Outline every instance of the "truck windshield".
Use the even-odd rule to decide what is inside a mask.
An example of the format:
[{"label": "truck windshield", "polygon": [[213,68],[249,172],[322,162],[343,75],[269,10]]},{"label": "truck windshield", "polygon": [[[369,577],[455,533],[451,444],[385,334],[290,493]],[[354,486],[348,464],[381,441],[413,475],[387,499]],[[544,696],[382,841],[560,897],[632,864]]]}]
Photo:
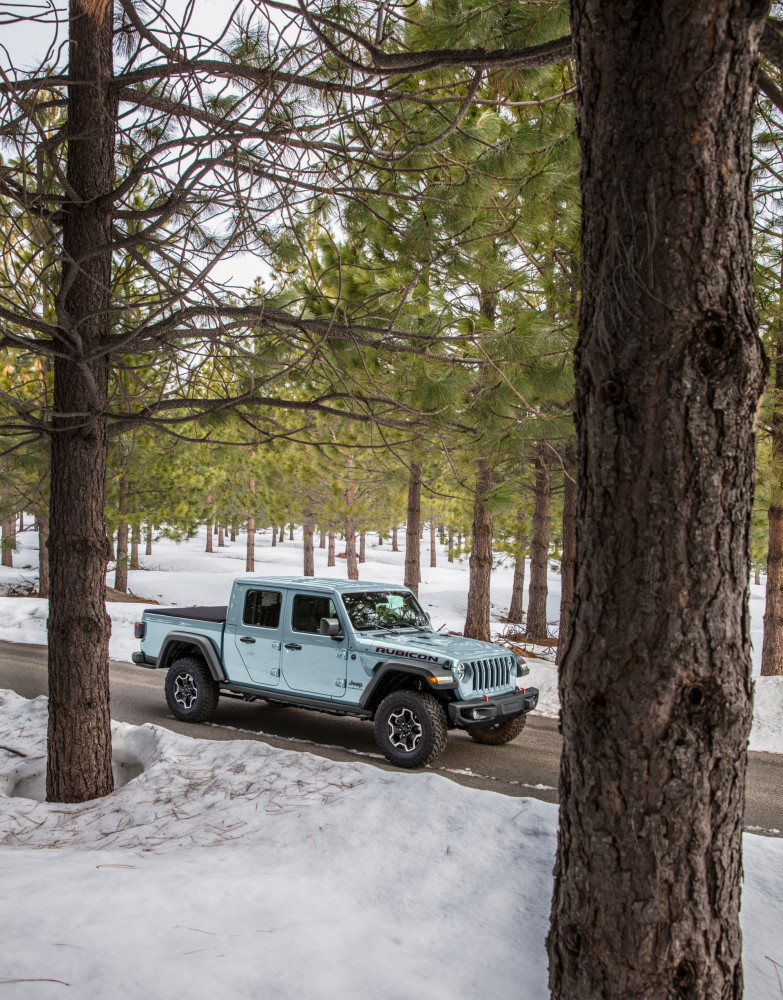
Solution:
[{"label": "truck windshield", "polygon": [[412,594],[405,592],[381,591],[342,594],[342,600],[354,628],[359,631],[429,626],[429,621]]}]

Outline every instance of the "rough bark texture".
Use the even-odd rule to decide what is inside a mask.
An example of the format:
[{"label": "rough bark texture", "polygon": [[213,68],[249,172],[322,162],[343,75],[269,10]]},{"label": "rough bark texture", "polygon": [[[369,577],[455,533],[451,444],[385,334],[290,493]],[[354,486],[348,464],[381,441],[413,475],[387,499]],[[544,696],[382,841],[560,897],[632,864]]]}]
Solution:
[{"label": "rough bark texture", "polygon": [[312,512],[306,512],[303,529],[303,575],[306,576],[314,577],[315,573],[314,568],[314,533],[315,529]]},{"label": "rough bark texture", "polygon": [[753,83],[765,4],[732,0],[652,4],[573,0],[572,13],[580,109],[582,161],[582,296],[576,366],[578,457],[577,567],[571,634],[560,669],[563,739],[560,785],[560,827],[548,951],[553,1000],[726,1000],[743,995],[739,910],[746,747],[751,717],[748,614],[749,540],[754,468],[753,419],[764,380],[764,362],[755,326],[749,190]]},{"label": "rough bark texture", "polygon": [[526,628],[526,636],[529,641],[542,641],[548,639],[547,622],[547,605],[548,587],[547,582],[551,497],[551,482],[548,453],[544,446],[540,446],[537,451],[535,466],[535,497],[530,554],[530,574]]},{"label": "rough bark texture", "polygon": [[356,544],[356,522],[354,516],[349,516],[346,521],[345,537],[347,568],[347,575],[349,580],[359,580],[359,574]]},{"label": "rough bark texture", "polygon": [[774,348],[775,380],[772,396],[772,408],[771,423],[772,480],[768,516],[768,541],[766,598],[761,665],[761,675],[783,675],[783,338],[777,338]]},{"label": "rough bark texture", "polygon": [[523,604],[525,573],[525,564],[527,541],[526,533],[518,533],[516,537],[516,548],[511,601],[509,607],[508,618],[510,622],[521,623],[523,616]]},{"label": "rough bark texture", "polygon": [[127,593],[128,585],[129,526],[125,518],[128,506],[129,483],[127,479],[123,477],[120,482],[119,509],[119,521],[117,533],[115,574],[114,583],[114,589],[123,593]]},{"label": "rough bark texture", "polygon": [[560,612],[556,664],[561,664],[567,646],[570,628],[574,586],[576,551],[576,523],[577,493],[575,475],[575,470],[567,463],[564,478],[562,529],[561,586]]},{"label": "rough bark texture", "polygon": [[492,463],[487,459],[482,457],[477,463],[474,502],[473,533],[473,542],[469,563],[469,587],[464,636],[485,641],[491,641],[490,624],[490,582],[492,566],[492,538],[493,524],[491,512],[486,502],[487,496],[492,487],[493,479]]},{"label": "rough bark texture", "polygon": [[330,527],[328,534],[327,565],[329,567],[333,567],[336,565],[335,544],[335,533],[334,529]]},{"label": "rough bark texture", "polygon": [[74,196],[66,206],[61,291],[56,307],[60,353],[54,363],[54,409],[51,444],[49,654],[48,658],[49,716],[47,776],[47,800],[73,803],[109,794],[112,788],[108,669],[109,618],[105,606],[106,537],[104,515],[107,432],[105,415],[108,382],[105,356],[99,349],[108,338],[111,272],[111,210],[102,198],[114,184],[114,104],[109,87],[112,74],[112,19],[110,10],[100,23],[86,16],[76,0],[72,0],[69,57],[67,179]]},{"label": "rough bark texture", "polygon": [[5,567],[13,567],[13,553],[16,548],[16,519],[15,515],[11,515],[2,520],[1,524],[2,536],[2,555],[1,564]]},{"label": "rough bark texture", "polygon": [[[418,596],[418,587],[420,579],[420,505],[422,462],[411,462],[409,481],[407,509],[405,559],[404,568],[404,585],[408,587]],[[396,528],[395,530],[395,545],[396,543]]]}]

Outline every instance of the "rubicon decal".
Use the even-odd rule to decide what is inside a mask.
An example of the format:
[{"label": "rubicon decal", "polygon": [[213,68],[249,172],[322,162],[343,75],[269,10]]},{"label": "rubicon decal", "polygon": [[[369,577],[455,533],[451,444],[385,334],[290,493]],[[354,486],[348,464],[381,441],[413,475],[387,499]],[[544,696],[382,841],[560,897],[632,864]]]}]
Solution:
[{"label": "rubicon decal", "polygon": [[426,662],[439,663],[439,657],[426,654],[407,651],[384,647],[376,647],[375,652],[380,653],[413,659]]}]

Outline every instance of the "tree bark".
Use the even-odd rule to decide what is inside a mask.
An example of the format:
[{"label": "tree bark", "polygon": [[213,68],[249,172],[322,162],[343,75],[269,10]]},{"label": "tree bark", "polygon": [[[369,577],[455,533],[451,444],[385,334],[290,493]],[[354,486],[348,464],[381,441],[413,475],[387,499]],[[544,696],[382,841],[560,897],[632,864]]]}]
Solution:
[{"label": "tree bark", "polygon": [[399,552],[398,539],[398,527],[395,525],[392,529],[392,552]]},{"label": "tree bark", "polygon": [[[556,664],[561,664],[570,636],[570,627],[574,589],[576,550],[576,523],[577,493],[574,468],[568,460],[564,472],[564,483],[562,529],[561,590],[560,612]],[[572,453],[568,458],[575,458]]]},{"label": "tree bark", "polygon": [[430,522],[430,568],[436,568],[437,564],[436,537],[436,525],[435,520],[433,517]]},{"label": "tree bark", "polygon": [[49,652],[48,657],[49,719],[46,789],[48,801],[81,802],[112,792],[108,667],[109,617],[105,609],[106,533],[104,521],[108,382],[107,355],[103,349],[110,334],[112,213],[108,196],[114,185],[114,101],[110,88],[112,73],[112,15],[110,9],[99,23],[87,16],[78,0],[71,0],[70,12],[67,180],[73,196],[64,207],[64,256],[56,316],[59,344],[55,361],[51,447]]},{"label": "tree bark", "polygon": [[448,536],[448,562],[453,564],[454,560],[454,536],[453,532],[449,529]]},{"label": "tree bark", "polygon": [[319,543],[319,548],[323,550],[326,546],[326,533],[324,530],[320,530]]},{"label": "tree bark", "polygon": [[289,540],[292,541],[294,540],[294,525],[290,523],[289,528]]},{"label": "tree bark", "polygon": [[16,548],[16,515],[11,515],[2,520],[1,524],[2,536],[2,557],[0,561],[3,567],[13,567],[13,553]]},{"label": "tree bark", "polygon": [[224,523],[221,519],[218,526],[218,547],[225,547],[225,532]]},{"label": "tree bark", "polygon": [[490,585],[492,565],[492,539],[493,525],[492,514],[486,501],[493,484],[493,473],[491,461],[486,458],[480,458],[477,463],[474,502],[473,531],[473,542],[469,563],[469,587],[464,636],[484,641],[491,642],[490,623]]},{"label": "tree bark", "polygon": [[282,525],[279,529],[279,535],[278,540],[280,543],[284,542],[285,538],[285,532],[284,525]]},{"label": "tree bark", "polygon": [[152,555],[153,535],[153,526],[151,522],[147,522],[146,527],[146,534],[145,555],[149,556]]},{"label": "tree bark", "polygon": [[122,477],[120,481],[119,510],[119,521],[117,533],[116,561],[115,572],[114,589],[123,593],[127,593],[128,585],[128,554],[129,526],[126,519],[128,504],[129,484],[126,478]]},{"label": "tree bark", "polygon": [[366,532],[362,531],[360,534],[359,559],[359,563],[361,564],[366,562]]},{"label": "tree bark", "polygon": [[138,570],[140,566],[139,561],[140,527],[135,522],[131,529],[131,543],[130,552],[129,569]]},{"label": "tree bark", "polygon": [[[246,572],[253,572],[255,568],[255,532],[256,530],[255,517],[253,513],[249,513],[247,519],[246,556]],[[248,481],[248,488],[251,499],[251,503],[255,503],[256,484],[255,479],[251,477]]]},{"label": "tree bark", "polygon": [[359,580],[359,575],[356,545],[356,519],[352,516],[347,516],[345,534],[347,569],[348,580]]},{"label": "tree bark", "polygon": [[572,0],[572,18],[579,98],[582,159],[582,295],[575,366],[578,455],[577,565],[571,636],[559,672],[563,738],[560,784],[560,824],[548,951],[552,1000],[659,1000],[663,997],[738,1000],[743,991],[739,911],[746,748],[751,719],[748,598],[750,521],[754,473],[753,424],[765,373],[753,302],[750,185],[754,77],[766,3],[716,0],[710,3],[608,4],[601,0]]},{"label": "tree bark", "polygon": [[272,533],[271,544],[274,548],[277,544],[277,528],[274,524],[272,527]]},{"label": "tree bark", "polygon": [[[213,545],[213,527],[214,527],[212,518],[209,518],[206,523],[206,543],[205,550],[208,554],[214,552]],[[211,508],[212,498],[211,494],[207,494],[207,506]]]},{"label": "tree bark", "polygon": [[[526,533],[518,531],[516,537],[516,546],[514,568],[514,575],[512,585],[512,595],[508,613],[509,622],[521,623],[523,618],[523,604],[527,539]],[[521,521],[521,511],[518,515]]]},{"label": "tree bark", "polygon": [[761,675],[766,676],[783,675],[783,333],[774,342],[775,381],[772,393],[771,438],[772,481],[768,517],[768,542],[766,596],[761,664]]},{"label": "tree bark", "polygon": [[547,622],[547,607],[548,585],[547,580],[551,498],[551,485],[548,455],[544,446],[538,446],[535,464],[535,495],[530,556],[530,576],[526,625],[526,637],[529,642],[540,642],[548,639]]},{"label": "tree bark", "polygon": [[304,534],[303,558],[304,576],[308,576],[312,577],[315,575],[314,568],[314,530],[315,530],[312,513],[308,511],[305,513],[304,526],[303,530]]},{"label": "tree bark", "polygon": [[404,585],[409,587],[417,597],[420,578],[420,502],[422,463],[413,461],[410,470],[407,509],[405,558],[404,571]]},{"label": "tree bark", "polygon": [[333,567],[336,565],[335,546],[335,533],[333,527],[330,526],[328,533],[327,567]]},{"label": "tree bark", "polygon": [[49,553],[49,521],[48,512],[39,506],[36,511],[36,518],[38,534],[39,552],[39,597],[48,599],[50,591],[50,576]]}]

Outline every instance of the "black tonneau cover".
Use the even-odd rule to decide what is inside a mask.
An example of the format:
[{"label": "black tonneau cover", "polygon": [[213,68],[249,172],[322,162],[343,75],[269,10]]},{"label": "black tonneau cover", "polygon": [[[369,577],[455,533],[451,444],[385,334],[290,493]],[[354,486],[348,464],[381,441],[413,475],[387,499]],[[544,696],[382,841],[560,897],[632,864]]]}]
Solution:
[{"label": "black tonneau cover", "polygon": [[157,607],[144,609],[146,613],[196,620],[224,623],[226,618],[227,606],[197,606],[179,608]]}]

